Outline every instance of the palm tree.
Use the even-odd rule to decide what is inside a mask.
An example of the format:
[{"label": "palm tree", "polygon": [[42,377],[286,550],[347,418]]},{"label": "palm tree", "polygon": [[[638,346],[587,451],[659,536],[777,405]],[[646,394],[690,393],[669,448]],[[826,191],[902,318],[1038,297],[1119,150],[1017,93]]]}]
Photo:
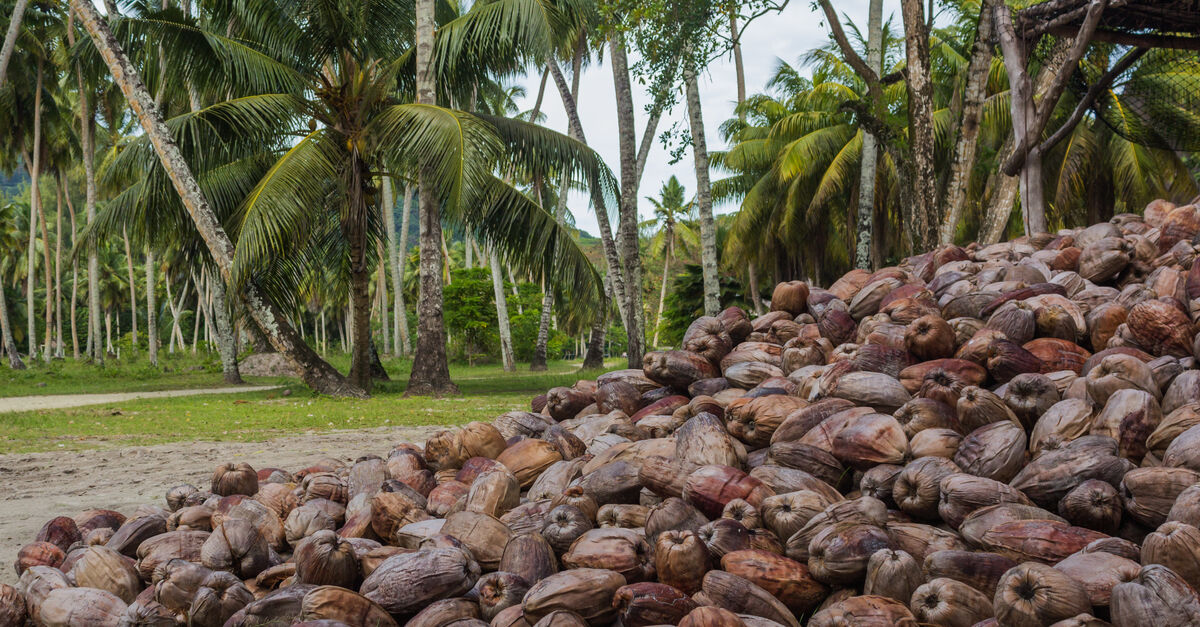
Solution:
[{"label": "palm tree", "polygon": [[[19,262],[20,256],[9,254],[0,259],[0,331],[3,335],[3,349],[6,354],[10,368],[16,370],[27,368],[20,357],[13,334],[13,329],[7,305],[7,297],[4,290],[7,277],[15,273],[14,262]],[[10,202],[0,207],[0,249],[8,251],[17,251],[20,246],[20,230],[13,228],[17,221],[19,212],[16,204]]]},{"label": "palm tree", "polygon": [[676,177],[672,176],[662,186],[658,198],[645,197],[655,207],[655,219],[642,224],[647,227],[657,225],[658,229],[650,239],[650,254],[663,257],[663,268],[659,299],[655,317],[654,332],[651,346],[657,348],[663,311],[669,281],[672,256],[678,256],[677,248],[680,244],[694,249],[699,241],[695,228],[690,222],[694,219],[695,203],[685,201],[685,190]]},{"label": "palm tree", "polygon": [[[195,141],[202,129],[221,123],[222,139],[242,147],[280,147],[279,156],[238,207],[236,249],[220,227],[178,148],[162,146],[171,138],[142,86],[126,80],[121,85],[134,108],[221,269],[236,288],[256,290],[255,278],[291,251],[316,248],[321,236],[334,236],[341,242],[350,274],[353,341],[352,384],[360,390],[369,386],[369,265],[376,256],[366,254],[381,229],[375,183],[381,175],[403,180],[419,171],[423,246],[435,263],[421,273],[424,295],[417,356],[410,391],[444,391],[430,375],[444,369],[444,333],[435,311],[440,292],[440,255],[429,239],[440,240],[439,204],[445,206],[448,219],[476,226],[510,258],[546,274],[555,284],[583,286],[577,304],[580,313],[598,299],[598,278],[580,250],[569,243],[569,235],[535,202],[491,173],[510,168],[549,173],[567,170],[573,178],[597,186],[611,183],[611,176],[597,157],[570,140],[530,124],[425,104],[405,104],[394,87],[406,81],[412,13],[399,0],[368,5],[352,2],[289,3],[263,0],[247,3],[213,3],[209,23],[243,25],[236,41],[186,19],[120,20],[124,36],[135,42],[150,33],[164,39],[168,65],[185,68],[179,75],[210,95],[233,91],[239,95],[178,119],[180,138]],[[113,68],[123,71],[111,42],[103,38],[102,21],[94,12],[83,21]],[[427,76],[419,81],[418,100],[433,98]],[[330,11],[349,18],[332,24],[325,19]],[[213,73],[195,69],[214,66],[224,69]],[[81,15],[90,12],[75,2]]]},{"label": "palm tree", "polygon": [[20,34],[22,19],[30,0],[17,0],[10,15],[9,24],[0,54],[0,90],[6,83],[7,69],[15,48],[16,41]]}]

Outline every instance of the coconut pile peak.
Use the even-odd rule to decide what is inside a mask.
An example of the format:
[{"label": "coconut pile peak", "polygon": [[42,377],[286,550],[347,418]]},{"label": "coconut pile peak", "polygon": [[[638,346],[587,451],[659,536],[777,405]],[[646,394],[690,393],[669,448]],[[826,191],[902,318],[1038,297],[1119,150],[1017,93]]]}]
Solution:
[{"label": "coconut pile peak", "polygon": [[770,312],[754,318],[737,307],[694,321],[677,350],[649,353],[641,370],[620,370],[536,397],[529,409],[437,433],[422,447],[405,444],[347,463],[321,459],[304,470],[219,466],[208,486],[163,486],[166,500],[126,513],[95,509],[50,520],[18,557],[19,586],[0,586],[0,625],[258,625],[522,627],[579,625],[798,626],[1189,626],[1200,621],[1200,351],[1195,322],[1200,312],[1200,208],[1156,201],[1141,215],[1118,215],[1109,222],[987,246],[945,246],[876,272],[852,271],[825,288],[793,280],[775,287]]}]

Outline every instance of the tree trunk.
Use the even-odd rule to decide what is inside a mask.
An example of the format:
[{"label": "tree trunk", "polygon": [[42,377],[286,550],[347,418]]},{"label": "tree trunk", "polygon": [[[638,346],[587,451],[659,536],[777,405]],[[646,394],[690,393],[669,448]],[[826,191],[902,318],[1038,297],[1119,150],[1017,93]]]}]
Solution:
[{"label": "tree trunk", "polygon": [[[97,191],[93,142],[94,136],[94,112],[89,103],[88,93],[80,64],[76,61],[75,68],[78,89],[80,132],[80,140],[85,177],[85,219],[89,226],[95,221],[96,213]],[[99,269],[96,236],[90,235],[86,243],[88,276],[88,312],[87,355],[96,362],[102,362],[103,354],[99,347],[100,305],[98,283]],[[75,32],[73,22],[73,11],[68,21],[67,36],[68,42],[72,47],[75,43]]]},{"label": "tree trunk", "polygon": [[127,231],[124,227],[122,235],[125,251],[131,301],[131,326],[132,350],[136,352],[138,347],[137,303],[136,290],[136,278],[130,242]]},{"label": "tree trunk", "polygon": [[548,285],[543,285],[543,296],[536,344],[530,367],[530,370],[535,372],[547,370],[547,355],[550,324],[554,299],[552,291]]},{"label": "tree trunk", "polygon": [[489,260],[495,303],[497,314],[503,368],[505,372],[512,372],[516,371],[513,349],[511,332],[505,292],[503,285],[504,281],[499,256],[494,248],[489,247]]},{"label": "tree trunk", "polygon": [[30,0],[17,0],[13,11],[3,44],[3,46],[0,50],[0,90],[6,85],[7,68],[15,48],[16,40],[19,34],[23,15]]},{"label": "tree trunk", "polygon": [[2,285],[0,285],[0,331],[3,335],[3,347],[8,359],[9,367],[14,370],[22,370],[26,368],[25,364],[21,359],[14,340],[10,317],[8,311],[6,294],[5,296]]},{"label": "tree trunk", "polygon": [[[72,265],[71,272],[72,278],[70,306],[69,311],[73,353],[74,360],[78,361],[80,357],[80,351],[77,324],[78,276],[78,255],[72,255],[71,260]],[[71,242],[73,246],[78,232],[77,230],[75,212],[71,197],[65,181],[62,182],[66,204],[68,209],[71,232]]]},{"label": "tree trunk", "polygon": [[909,160],[911,176],[909,184],[912,212],[915,252],[928,251],[937,240],[936,199],[935,148],[932,84],[930,72],[929,32],[922,0],[902,0],[902,10],[906,40],[908,108],[910,146]]},{"label": "tree trunk", "polygon": [[602,315],[597,316],[592,325],[582,366],[583,370],[599,369],[604,367],[604,347],[608,321],[607,313],[609,309],[607,296],[602,307]]},{"label": "tree trunk", "polygon": [[[144,84],[93,4],[87,0],[71,0],[71,5],[80,17],[85,27],[155,148],[157,153],[223,277],[230,276],[234,247],[202,193],[187,163],[183,158]],[[255,284],[249,281],[243,289],[243,300],[250,313],[278,350],[285,355],[301,373],[306,383],[318,392],[342,396],[364,396],[365,392],[353,386],[309,347],[302,342],[281,311],[260,292]]]},{"label": "tree trunk", "polygon": [[696,196],[700,219],[700,232],[705,315],[714,316],[720,311],[720,293],[717,254],[716,229],[713,216],[708,154],[697,77],[694,69],[690,64],[685,67],[684,74],[687,96],[687,105],[694,157],[694,165],[697,181],[697,192]]},{"label": "tree trunk", "polygon": [[158,362],[158,336],[155,268],[155,258],[153,250],[147,245],[145,253],[146,277],[146,296],[147,306],[146,329],[148,344],[148,356],[151,364],[157,366]]},{"label": "tree trunk", "polygon": [[39,212],[37,208],[41,205],[40,190],[41,138],[42,91],[44,75],[40,59],[37,66],[34,119],[33,157],[26,162],[30,168],[31,184],[31,196],[29,230],[27,278],[27,303],[29,356],[31,361],[35,359],[37,354],[36,341],[35,308],[36,258],[36,235]]},{"label": "tree trunk", "polygon": [[[605,201],[599,190],[592,190],[592,202],[600,232],[601,246],[610,279],[617,294],[616,298],[619,314],[623,320],[629,320],[624,297],[624,279],[615,241],[613,239],[611,226]],[[586,145],[587,143],[578,113],[577,102],[568,86],[556,61],[549,59],[548,65],[557,87],[568,119],[568,136]]]},{"label": "tree trunk", "polygon": [[[394,213],[394,192],[390,178],[384,177],[382,188],[384,203],[385,224],[388,232],[388,252],[394,302],[394,322],[393,326],[394,348],[399,355],[406,356],[411,352],[408,339],[408,333],[402,283],[403,264],[397,252],[397,237]],[[403,205],[403,227],[405,231],[400,236],[401,242],[406,242],[407,236],[409,199],[410,195],[406,189]],[[383,324],[389,323],[384,319]]]},{"label": "tree trunk", "polygon": [[660,294],[655,321],[653,337],[650,348],[656,349],[658,344],[667,288],[673,243],[673,237],[672,226],[668,224],[667,238],[661,287]]},{"label": "tree trunk", "polygon": [[370,288],[371,277],[367,265],[366,234],[368,209],[362,188],[369,176],[357,152],[353,151],[351,155],[349,191],[350,195],[348,216],[342,226],[349,245],[350,261],[351,352],[351,365],[348,379],[350,383],[369,393],[371,388],[371,354],[372,344],[370,322],[371,313]]},{"label": "tree trunk", "polygon": [[45,328],[43,350],[43,360],[48,363],[51,359],[53,351],[54,313],[54,299],[55,288],[53,280],[54,269],[52,265],[50,252],[52,247],[48,232],[48,222],[44,208],[39,195],[39,201],[37,205],[39,216],[39,226],[43,243],[43,278],[45,285],[44,308],[44,316]]},{"label": "tree trunk", "polygon": [[387,286],[387,277],[388,259],[381,241],[377,243],[378,258],[376,291],[379,304],[379,316],[383,346],[383,353],[389,356],[392,352],[390,334],[390,322]]},{"label": "tree trunk", "polygon": [[[405,396],[458,394],[458,389],[450,379],[446,347],[446,334],[443,315],[443,302],[441,266],[442,256],[438,246],[443,234],[440,218],[440,202],[435,193],[432,175],[428,168],[422,166],[418,175],[419,199],[420,288],[417,307],[418,321],[418,336],[413,365]],[[417,0],[415,4],[416,44],[416,100],[417,104],[436,105],[435,73],[431,63],[434,40],[435,14],[435,0]]]},{"label": "tree trunk", "polygon": [[[1004,235],[1012,209],[1020,188],[1020,177],[1007,175],[1002,171],[998,173],[999,181],[989,203],[981,230],[980,242],[984,244],[993,244],[999,242]],[[1035,101],[1043,98],[1053,82],[1065,56],[1073,43],[1072,38],[1058,40],[1048,56],[1047,61],[1031,83]],[[1003,161],[1008,159],[1015,148],[1015,133],[1007,137],[998,153]],[[998,5],[994,13],[998,22],[1000,10],[1008,10],[1002,5]]]},{"label": "tree trunk", "polygon": [[642,272],[637,229],[637,149],[630,77],[624,44],[615,37],[610,39],[610,62],[613,72],[617,114],[621,180],[620,209],[618,231],[618,246],[623,270],[626,328],[628,335],[627,352],[629,368],[641,367],[644,350],[644,311],[642,305]]},{"label": "tree trunk", "polygon": [[[868,270],[872,268],[871,249],[875,228],[874,214],[875,208],[875,184],[877,177],[879,151],[876,136],[864,129],[857,210],[856,233],[855,267]],[[869,9],[868,28],[868,46],[866,63],[877,75],[882,73],[882,0],[871,0]],[[881,105],[872,98],[871,106],[874,114],[878,115]]]},{"label": "tree trunk", "polygon": [[945,196],[944,207],[944,216],[941,226],[939,240],[941,244],[952,244],[958,224],[962,217],[966,201],[966,192],[977,151],[983,101],[986,96],[986,83],[990,71],[993,54],[993,8],[998,0],[983,0],[971,59],[967,69],[967,76],[961,120],[958,126],[958,135],[951,167],[951,173]]},{"label": "tree trunk", "polygon": [[63,312],[62,303],[62,243],[63,221],[63,188],[61,176],[56,175],[56,234],[54,268],[54,304],[55,336],[54,357],[64,358],[65,343],[63,333],[62,316]]},{"label": "tree trunk", "polygon": [[104,318],[105,328],[105,351],[111,354],[113,350],[112,337],[111,309],[106,309]]}]

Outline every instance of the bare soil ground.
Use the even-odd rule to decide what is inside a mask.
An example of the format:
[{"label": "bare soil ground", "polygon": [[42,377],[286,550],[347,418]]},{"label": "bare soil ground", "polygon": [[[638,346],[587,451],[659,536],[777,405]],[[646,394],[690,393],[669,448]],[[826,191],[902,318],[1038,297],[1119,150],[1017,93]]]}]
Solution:
[{"label": "bare soil ground", "polygon": [[115,403],[138,399],[164,398],[210,394],[228,394],[254,392],[275,389],[279,386],[242,386],[238,387],[208,388],[120,393],[53,395],[0,398],[0,413],[70,408],[92,405]]},{"label": "bare soil ground", "polygon": [[44,522],[56,516],[75,516],[88,509],[112,509],[128,514],[144,503],[165,506],[166,489],[186,482],[207,489],[213,468],[226,461],[245,462],[256,468],[273,467],[297,471],[321,458],[332,457],[349,462],[367,453],[384,455],[396,444],[404,442],[422,443],[442,426],[415,427],[391,427],[294,436],[254,443],[182,442],[142,447],[111,448],[64,453],[56,452],[0,455],[0,552],[0,583],[16,583],[14,564],[19,547],[32,541]]}]

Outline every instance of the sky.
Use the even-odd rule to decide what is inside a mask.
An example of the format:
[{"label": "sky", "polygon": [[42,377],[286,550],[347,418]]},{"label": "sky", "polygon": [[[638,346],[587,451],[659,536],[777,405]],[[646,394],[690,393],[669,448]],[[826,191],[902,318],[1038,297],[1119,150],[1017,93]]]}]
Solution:
[{"label": "sky", "polygon": [[[807,0],[792,0],[780,14],[759,17],[741,34],[748,95],[762,92],[781,59],[795,65],[804,52],[825,44],[829,39],[823,13]],[[619,172],[617,124],[611,68],[605,63],[585,68],[582,74],[579,113],[589,145],[597,151],[615,173]],[[736,77],[732,58],[728,56],[709,64],[699,83],[708,150],[720,150],[726,147],[719,134],[720,124],[732,117],[737,98]],[[690,198],[695,192],[695,173],[690,146],[680,161],[672,165],[670,151],[656,137],[639,190],[639,213],[642,220],[653,217],[653,207],[644,197],[655,196],[671,175],[677,176]],[[566,133],[567,121],[558,92],[550,80],[542,107],[545,126]],[[584,194],[573,192],[569,202],[577,226],[594,236],[599,231]],[[840,13],[865,29],[869,0],[838,0],[833,3]],[[649,95],[634,82],[634,107],[639,141],[644,128]],[[528,93],[518,103],[522,110],[532,110],[540,79],[540,70],[534,70],[520,82]],[[686,107],[681,103],[664,115],[659,127],[659,134],[677,121],[686,130]],[[900,23],[900,0],[884,0],[884,21],[891,15]],[[714,206],[717,213],[736,211],[736,205]]]}]

